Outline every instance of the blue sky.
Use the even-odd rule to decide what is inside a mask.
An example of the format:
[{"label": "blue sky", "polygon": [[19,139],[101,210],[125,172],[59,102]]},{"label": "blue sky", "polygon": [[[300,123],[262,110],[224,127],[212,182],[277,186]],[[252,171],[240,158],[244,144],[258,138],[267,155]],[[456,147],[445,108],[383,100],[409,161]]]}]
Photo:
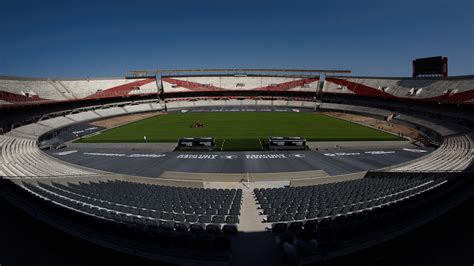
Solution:
[{"label": "blue sky", "polygon": [[225,68],[296,68],[319,69],[351,69],[354,75],[395,76],[411,76],[411,60],[418,57],[443,55],[449,57],[449,75],[474,74],[474,0],[426,0],[359,1],[355,0],[333,1],[272,1],[268,0],[212,1],[203,0],[193,1],[75,1],[12,1],[0,0],[0,75],[53,77],[123,76],[127,70],[140,69]]}]

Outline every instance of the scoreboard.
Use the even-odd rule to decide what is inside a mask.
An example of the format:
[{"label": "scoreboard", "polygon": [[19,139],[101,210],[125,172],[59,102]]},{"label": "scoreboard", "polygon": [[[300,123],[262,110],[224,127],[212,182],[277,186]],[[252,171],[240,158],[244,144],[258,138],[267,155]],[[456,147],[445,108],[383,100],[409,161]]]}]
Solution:
[{"label": "scoreboard", "polygon": [[270,137],[269,140],[269,149],[272,150],[302,150],[306,149],[306,139],[302,137]]},{"label": "scoreboard", "polygon": [[413,77],[432,76],[439,76],[448,77],[448,61],[447,57],[438,56],[436,57],[421,58],[413,60]]},{"label": "scoreboard", "polygon": [[187,137],[183,138],[178,139],[178,149],[183,150],[189,149],[202,150],[212,150],[215,146],[215,139],[211,137],[201,137],[197,138],[193,137]]}]

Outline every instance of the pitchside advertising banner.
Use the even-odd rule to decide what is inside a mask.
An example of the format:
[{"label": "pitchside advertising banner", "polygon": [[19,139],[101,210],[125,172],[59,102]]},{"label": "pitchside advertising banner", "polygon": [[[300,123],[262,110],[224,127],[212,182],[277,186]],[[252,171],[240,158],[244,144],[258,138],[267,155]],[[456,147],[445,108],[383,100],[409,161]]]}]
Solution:
[{"label": "pitchside advertising banner", "polygon": [[215,146],[215,139],[211,137],[193,138],[195,137],[189,137],[185,138],[180,138],[178,141],[178,147],[183,148],[191,148],[195,147],[200,148],[211,148]]},{"label": "pitchside advertising banner", "polygon": [[302,137],[270,137],[269,140],[269,148],[272,149],[305,149],[306,145],[306,139]]}]

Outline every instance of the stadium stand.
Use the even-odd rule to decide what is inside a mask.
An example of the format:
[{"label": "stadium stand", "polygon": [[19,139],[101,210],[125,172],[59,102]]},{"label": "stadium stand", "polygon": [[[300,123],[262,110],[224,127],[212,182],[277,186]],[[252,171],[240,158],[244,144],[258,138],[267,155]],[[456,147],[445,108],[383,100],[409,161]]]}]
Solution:
[{"label": "stadium stand", "polygon": [[425,100],[437,102],[470,104],[474,103],[474,76],[465,76],[445,78],[384,78],[362,77],[349,77],[335,76],[333,77],[326,77],[323,87],[323,93],[348,94],[353,94],[359,96],[377,97],[386,98],[396,98],[418,100]]},{"label": "stadium stand", "polygon": [[324,227],[333,224],[348,224],[374,212],[381,212],[411,198],[436,188],[447,182],[445,178],[408,178],[403,175],[398,178],[373,177],[350,181],[314,186],[272,189],[256,189],[254,192],[265,217],[264,222],[269,223],[274,231],[281,232],[288,230],[295,232],[300,232],[304,229],[315,229],[317,225]]},{"label": "stadium stand", "polygon": [[[153,80],[153,82],[146,83],[146,84],[135,87],[135,89],[129,92],[128,95],[138,95],[151,94],[155,94],[161,89],[158,89],[156,80]],[[161,86],[161,84],[158,84],[158,86]]]},{"label": "stadium stand", "polygon": [[108,117],[122,115],[128,113],[126,112],[128,111],[121,107],[113,107],[109,108],[101,109],[97,109],[94,111],[102,117]]},{"label": "stadium stand", "polygon": [[144,112],[152,110],[150,104],[148,103],[144,104],[133,105],[125,106],[124,108],[125,110],[130,113],[137,112]]},{"label": "stadium stand", "polygon": [[242,191],[234,189],[211,189],[185,188],[142,184],[120,181],[110,181],[101,183],[84,183],[63,185],[52,181],[51,185],[39,182],[37,186],[27,183],[23,183],[26,189],[36,194],[52,201],[59,202],[73,209],[96,216],[125,223],[135,224],[137,223],[142,225],[160,227],[164,230],[175,230],[181,232],[187,232],[191,230],[200,230],[218,234],[223,229],[236,231],[239,220]]},{"label": "stadium stand", "polygon": [[88,111],[84,112],[81,112],[73,114],[68,115],[66,116],[67,118],[77,122],[80,121],[87,121],[94,120],[100,118],[100,115],[98,114],[94,111]]},{"label": "stadium stand", "polygon": [[208,76],[166,77],[162,78],[164,93],[184,92],[189,91],[237,91],[241,90],[248,91],[252,90],[255,91],[310,91],[317,92],[319,77],[308,77],[310,78],[276,76],[272,77],[258,76]]},{"label": "stadium stand", "polygon": [[117,97],[124,96],[128,95],[131,91],[138,91],[140,90],[140,86],[148,84],[153,83],[156,81],[154,78],[148,78],[150,79],[145,79],[137,81],[133,81],[133,79],[130,83],[128,79],[124,84],[112,87],[105,89],[99,89],[94,93],[86,97],[87,98],[94,98],[92,99],[98,98]]},{"label": "stadium stand", "polygon": [[3,94],[0,94],[1,99],[5,101],[15,103],[29,101],[38,101],[51,100],[56,101],[67,100],[68,98],[56,90],[47,79],[36,79],[26,80],[14,78],[9,79],[2,77],[0,80],[0,90]]},{"label": "stadium stand", "polygon": [[90,99],[98,99],[118,97],[123,97],[131,95],[156,94],[158,91],[157,83],[155,78],[137,79],[113,78],[89,79],[47,79],[33,78],[11,77],[0,77],[0,104],[5,103],[13,104],[36,103],[44,103]]},{"label": "stadium stand", "polygon": [[362,179],[314,186],[292,187],[268,189],[255,189],[254,193],[259,205],[262,217],[267,217],[263,220],[268,226],[268,230],[272,232],[283,253],[285,253],[285,245],[289,245],[297,251],[294,255],[299,258],[301,264],[312,263],[325,256],[329,256],[331,250],[341,246],[355,246],[362,242],[369,242],[399,230],[402,224],[411,224],[419,222],[420,210],[424,210],[425,214],[436,208],[436,203],[442,204],[446,202],[446,197],[464,185],[468,177],[449,173],[394,173],[389,174],[385,173],[374,173]]},{"label": "stadium stand", "polygon": [[[419,209],[428,210],[428,206],[442,206],[432,203],[449,196],[461,196],[461,188],[471,180],[461,174],[472,166],[473,142],[472,124],[463,122],[473,118],[449,108],[445,109],[422,105],[413,107],[415,112],[404,105],[388,101],[381,104],[363,97],[382,97],[386,99],[419,99],[450,104],[472,104],[473,76],[446,79],[421,79],[342,77],[327,77],[322,87],[322,94],[361,97],[359,102],[349,100],[327,101],[293,97],[234,97],[166,98],[166,103],[159,100],[116,102],[97,102],[92,105],[61,109],[22,121],[4,135],[0,135],[0,174],[10,184],[15,184],[14,200],[25,194],[32,205],[22,204],[24,208],[40,206],[45,208],[45,219],[64,222],[67,229],[79,235],[83,230],[86,239],[113,245],[129,245],[134,253],[138,249],[149,255],[150,246],[168,262],[174,262],[171,258],[186,257],[206,263],[229,264],[231,260],[230,252],[233,244],[248,245],[245,241],[269,241],[264,244],[275,244],[280,248],[291,245],[308,264],[326,258],[328,249],[337,252],[367,243],[367,239],[381,241],[382,237],[395,237],[396,233],[412,226],[412,216],[421,221]],[[38,146],[42,136],[71,125],[111,117],[144,112],[210,107],[218,106],[277,107],[306,108],[311,110],[334,111],[368,115],[382,119],[392,117],[391,121],[425,129],[426,135],[431,131],[435,143],[441,145],[434,152],[413,161],[354,178],[337,177],[341,182],[313,185],[283,182],[255,184],[256,189],[243,191],[239,182],[235,188],[204,188],[204,182],[196,181],[201,187],[192,187],[189,180],[164,180],[151,181],[144,178],[107,173],[68,164],[57,160],[42,152]],[[8,104],[64,102],[92,99],[103,100],[112,97],[157,93],[159,86],[154,78],[127,79],[121,78],[68,80],[64,79],[37,79],[2,77],[0,81],[0,105]],[[165,92],[246,90],[251,91],[305,91],[317,94],[320,83],[319,78],[250,76],[195,76],[191,77],[165,77],[162,81]],[[73,226],[68,225],[67,218],[79,221]],[[228,186],[223,182],[215,182],[214,186]],[[96,232],[111,232],[106,237]],[[204,257],[199,250],[209,251]],[[270,232],[261,232],[265,225]],[[91,234],[90,228],[99,229]],[[437,209],[432,216],[440,215]]]},{"label": "stadium stand", "polygon": [[60,117],[56,117],[39,121],[38,124],[41,124],[50,127],[60,128],[72,123],[76,122],[68,118],[61,116]]},{"label": "stadium stand", "polygon": [[309,108],[314,109],[317,103],[313,102],[292,100],[262,100],[248,99],[240,100],[236,99],[218,100],[207,99],[197,100],[179,99],[175,99],[167,102],[167,108],[170,109],[197,108],[196,107],[224,106],[240,106],[255,107],[259,106],[264,107],[290,107]]},{"label": "stadium stand", "polygon": [[2,136],[0,135],[1,154],[0,163],[0,175],[15,179],[20,178],[56,177],[59,176],[76,176],[94,174],[95,172],[81,169],[78,167],[70,166],[56,160],[46,155],[40,151],[34,139],[29,139],[16,137]]},{"label": "stadium stand", "polygon": [[393,121],[399,121],[414,125],[420,126],[435,132],[442,136],[446,136],[469,131],[472,129],[452,122],[448,119],[417,114],[412,114],[414,113],[403,109],[397,109],[391,108],[391,110],[387,110],[381,106],[373,107],[346,104],[326,103],[327,102],[320,104],[319,110],[329,110],[374,115],[380,117],[385,118],[394,113],[398,114],[395,116]]},{"label": "stadium stand", "polygon": [[316,220],[308,223],[318,222],[324,220],[329,221],[333,218],[341,219],[352,213],[368,211],[390,205],[407,199],[442,185],[446,182],[446,178],[435,178],[400,175],[398,178],[378,176],[342,182],[313,186],[295,187],[289,188],[255,189],[254,192],[263,214],[267,216],[264,221],[268,223],[297,221]]},{"label": "stadium stand", "polygon": [[0,135],[0,147],[2,151],[0,161],[0,175],[12,178],[27,178],[48,177],[69,176],[94,175],[99,173],[97,171],[87,170],[72,166],[66,165],[50,157],[42,152],[39,148],[37,144],[38,139],[45,133],[78,123],[109,117],[126,114],[148,111],[159,111],[163,109],[162,105],[157,103],[142,103],[137,105],[133,105],[127,111],[126,107],[113,107],[106,109],[102,109],[80,112],[66,116],[62,116],[41,120],[36,123],[28,124],[14,129],[4,135]]},{"label": "stadium stand", "polygon": [[391,171],[460,171],[466,169],[471,164],[474,147],[472,138],[472,134],[467,134],[465,135],[461,135],[445,137],[441,146],[432,153],[425,157],[414,162],[413,161],[404,166],[391,169]]}]

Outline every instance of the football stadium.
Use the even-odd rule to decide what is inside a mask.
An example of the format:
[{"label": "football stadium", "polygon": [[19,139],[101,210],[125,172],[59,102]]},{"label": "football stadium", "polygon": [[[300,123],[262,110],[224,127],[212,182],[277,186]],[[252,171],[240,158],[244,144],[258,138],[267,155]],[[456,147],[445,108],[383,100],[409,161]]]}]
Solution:
[{"label": "football stadium", "polygon": [[[0,195],[6,214],[2,227],[25,245],[25,249],[1,256],[0,265],[37,265],[54,265],[43,253],[55,256],[46,239],[36,240],[27,230],[42,231],[49,241],[64,245],[75,255],[98,252],[115,259],[103,261],[116,264],[156,263],[186,265],[344,265],[360,262],[374,266],[382,246],[391,252],[404,246],[416,250],[410,243],[427,243],[409,238],[441,221],[472,200],[474,190],[472,157],[474,149],[474,75],[448,75],[448,58],[440,56],[415,59],[405,67],[414,73],[410,77],[354,75],[351,69],[217,68],[129,70],[117,77],[60,78],[0,75]],[[472,225],[451,223],[442,230],[433,228],[427,235],[465,234],[472,236]],[[472,252],[473,245],[459,248],[458,261]],[[31,249],[37,249],[30,258],[16,259],[11,257],[26,256]],[[7,224],[8,217],[17,217],[18,225]],[[451,245],[440,238],[438,245]],[[467,221],[467,211],[458,219]]]}]

